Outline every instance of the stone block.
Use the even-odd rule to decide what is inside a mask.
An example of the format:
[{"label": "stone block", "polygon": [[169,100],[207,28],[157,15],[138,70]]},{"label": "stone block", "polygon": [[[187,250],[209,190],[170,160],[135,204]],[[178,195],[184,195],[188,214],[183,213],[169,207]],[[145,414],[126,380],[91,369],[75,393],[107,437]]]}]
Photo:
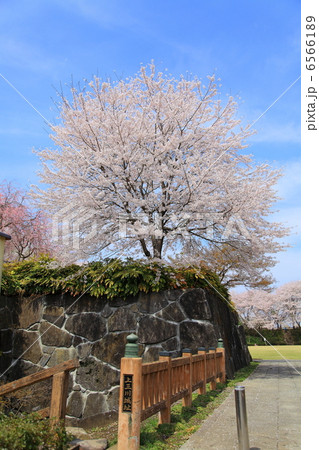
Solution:
[{"label": "stone block", "polygon": [[72,391],[68,398],[66,413],[67,415],[79,418],[82,416],[85,402],[82,393],[79,391]]},{"label": "stone block", "polygon": [[179,301],[188,318],[192,319],[207,320],[211,320],[211,312],[207,301],[205,295],[205,291],[202,289],[190,289],[181,296]]},{"label": "stone block", "polygon": [[64,300],[63,305],[67,314],[75,314],[84,313],[88,311],[93,312],[100,313],[104,308],[108,300],[104,296],[97,298],[91,296],[87,294],[83,295],[77,302],[75,297],[64,293],[63,298]]},{"label": "stone block", "polygon": [[56,348],[47,364],[49,366],[47,367],[52,367],[68,360],[77,358],[76,357],[76,350],[73,348]]},{"label": "stone block", "polygon": [[62,326],[65,319],[64,312],[64,308],[61,306],[49,305],[44,308],[43,314],[42,318],[47,321],[51,323],[52,323],[58,327]]},{"label": "stone block", "polygon": [[97,391],[104,391],[118,384],[119,384],[120,372],[113,369],[107,365],[100,362],[93,358],[87,360],[77,369],[76,374],[76,383],[80,384],[84,388],[88,390]]},{"label": "stone block", "polygon": [[[8,354],[3,353],[0,357],[0,373],[3,374],[8,368],[11,365],[12,361],[12,355],[8,353]],[[7,372],[2,380],[5,382],[6,382],[6,380]],[[12,371],[9,372],[11,373],[8,373],[9,377],[11,375]]]},{"label": "stone block", "polygon": [[82,428],[78,427],[66,427],[66,429],[67,433],[72,434],[75,438],[80,439],[85,439],[89,437],[88,433]]},{"label": "stone block", "polygon": [[49,354],[51,355],[54,351],[55,350],[54,347],[48,346],[46,346],[42,344],[42,347],[43,353]]},{"label": "stone block", "polygon": [[180,349],[179,341],[178,341],[177,337],[174,337],[162,343],[162,347],[164,351],[174,352],[179,353]]},{"label": "stone block", "polygon": [[112,388],[107,395],[106,400],[107,407],[107,411],[114,411],[112,412],[118,411],[119,403],[119,395],[120,387],[118,386],[113,388]]},{"label": "stone block", "polygon": [[41,347],[39,341],[39,335],[37,332],[22,330],[15,330],[13,337],[13,349],[12,353],[14,358],[19,358],[23,356],[23,359],[31,362],[37,364],[40,360],[43,355]]},{"label": "stone block", "polygon": [[87,440],[77,439],[73,441],[69,444],[69,446],[70,450],[106,450],[108,447],[108,443],[107,439],[95,439],[93,440],[89,439]]},{"label": "stone block", "polygon": [[101,312],[101,316],[105,318],[107,318],[112,314],[113,310],[110,306],[108,302],[104,307],[102,311]]},{"label": "stone block", "polygon": [[[0,330],[0,351],[3,352],[7,352],[12,350],[12,343],[13,331],[10,329]],[[1,315],[1,310],[0,313]]]},{"label": "stone block", "polygon": [[28,328],[35,323],[40,321],[42,317],[43,309],[43,303],[41,302],[41,298],[31,299],[33,298],[21,298],[19,304],[19,314],[18,318],[19,324],[19,328],[27,329]]},{"label": "stone block", "polygon": [[214,327],[211,323],[207,322],[206,323],[200,322],[191,321],[187,321],[180,324],[180,335],[181,349],[185,348],[189,348],[197,352],[198,347],[204,347],[217,346],[217,342],[218,338],[215,333]]},{"label": "stone block", "polygon": [[122,308],[117,309],[108,320],[108,328],[109,332],[119,331],[134,330],[136,329],[137,320],[136,319],[136,315],[130,309],[121,307]]},{"label": "stone block", "polygon": [[23,360],[24,359],[19,359],[9,372],[10,381],[17,380],[15,379],[22,378],[23,376],[27,376],[39,371],[39,368],[31,362]]},{"label": "stone block", "polygon": [[102,338],[106,332],[106,322],[104,318],[102,318],[100,314],[88,312],[86,313],[78,314],[70,316],[67,320],[65,324],[65,329],[71,333],[78,335],[87,339],[90,341],[95,341]]},{"label": "stone block", "polygon": [[163,351],[163,350],[162,346],[149,346],[151,347],[147,347],[143,355],[143,363],[147,363],[152,362],[159,360],[159,352]]},{"label": "stone block", "polygon": [[8,329],[12,327],[13,326],[12,321],[11,313],[7,307],[5,307],[0,309],[0,330]]},{"label": "stone block", "polygon": [[124,307],[133,304],[131,303],[136,303],[137,299],[137,297],[133,296],[128,296],[128,297],[124,299],[120,297],[116,297],[111,299],[109,302],[111,307],[114,308]]},{"label": "stone block", "polygon": [[45,367],[48,362],[50,358],[50,355],[46,355],[42,356],[42,357],[39,362],[38,365],[42,367]]},{"label": "stone block", "polygon": [[88,357],[91,353],[93,344],[89,343],[80,343],[76,348],[77,353],[79,358],[82,359],[84,359]]},{"label": "stone block", "polygon": [[88,342],[88,340],[79,336],[75,335],[73,338],[73,339],[72,343],[73,347],[78,347],[80,345]]},{"label": "stone block", "polygon": [[139,342],[142,343],[149,344],[158,343],[177,335],[177,325],[172,324],[153,316],[145,316],[140,320],[138,332]]},{"label": "stone block", "polygon": [[184,313],[181,309],[178,303],[171,303],[159,312],[158,311],[157,316],[165,320],[177,322],[180,322],[186,319],[186,317]]},{"label": "stone block", "polygon": [[152,314],[164,308],[168,303],[167,299],[159,292],[160,293],[154,292],[146,293],[140,292],[139,296],[138,297],[138,307],[140,312]]},{"label": "stone block", "polygon": [[126,337],[131,333],[126,332],[124,333],[111,333],[107,334],[104,338],[97,342],[93,344],[92,351],[92,355],[102,361],[109,363],[118,368],[120,368],[120,364],[121,360],[125,353]]},{"label": "stone block", "polygon": [[63,347],[70,347],[72,343],[73,336],[72,336],[67,332],[54,325],[51,323],[42,320],[40,327],[41,341],[44,345],[48,346]]},{"label": "stone block", "polygon": [[107,410],[105,395],[101,393],[90,393],[87,397],[85,407],[83,414],[83,418],[105,413]]},{"label": "stone block", "polygon": [[162,293],[167,300],[169,302],[173,302],[177,301],[184,292],[184,290],[182,289],[170,289],[172,290],[167,290],[162,292]]},{"label": "stone block", "polygon": [[0,312],[1,314],[1,309],[6,307],[8,302],[7,301],[7,296],[1,295],[0,293]]}]

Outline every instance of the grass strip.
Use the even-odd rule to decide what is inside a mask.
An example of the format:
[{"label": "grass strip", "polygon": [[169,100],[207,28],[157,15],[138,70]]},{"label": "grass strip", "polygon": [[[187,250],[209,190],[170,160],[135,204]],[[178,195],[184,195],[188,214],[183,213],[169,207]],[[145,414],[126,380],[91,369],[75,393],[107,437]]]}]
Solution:
[{"label": "grass strip", "polygon": [[258,366],[258,362],[252,362],[250,365],[236,372],[234,379],[228,381],[224,384],[218,383],[215,390],[208,390],[205,395],[193,394],[193,401],[191,407],[183,407],[181,402],[174,405],[171,412],[171,423],[158,425],[158,420],[157,416],[152,417],[143,422],[141,430],[141,449],[150,449],[154,450],[161,449],[178,449],[201,425],[206,418],[213,413],[216,408],[221,405],[231,392],[234,386],[247,378]]},{"label": "grass strip", "polygon": [[248,346],[251,355],[253,359],[268,360],[282,360],[282,355],[288,360],[301,360],[301,345],[290,345],[272,346],[266,345],[268,346]]}]

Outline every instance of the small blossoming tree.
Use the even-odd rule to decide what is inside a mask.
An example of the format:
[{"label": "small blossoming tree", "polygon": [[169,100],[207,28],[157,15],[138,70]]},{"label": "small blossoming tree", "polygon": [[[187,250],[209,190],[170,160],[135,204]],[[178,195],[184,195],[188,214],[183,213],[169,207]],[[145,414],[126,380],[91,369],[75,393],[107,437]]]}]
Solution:
[{"label": "small blossoming tree", "polygon": [[268,292],[256,289],[238,293],[234,292],[231,297],[237,309],[247,326],[253,328],[268,328],[301,327],[301,281],[294,281],[282,285],[272,292]]},{"label": "small blossoming tree", "polygon": [[28,204],[25,191],[15,188],[11,183],[3,182],[0,186],[0,230],[10,235],[11,239],[6,242],[4,257],[5,261],[19,261],[42,254],[52,254],[53,248],[51,241],[51,235],[49,227],[49,222],[46,216],[43,212],[35,210]]}]

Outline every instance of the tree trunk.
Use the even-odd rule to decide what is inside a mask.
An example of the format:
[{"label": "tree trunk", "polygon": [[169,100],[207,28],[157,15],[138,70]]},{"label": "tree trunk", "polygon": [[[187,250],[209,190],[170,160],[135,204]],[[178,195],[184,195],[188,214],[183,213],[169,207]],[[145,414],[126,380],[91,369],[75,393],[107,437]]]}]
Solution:
[{"label": "tree trunk", "polygon": [[163,237],[159,238],[152,238],[153,253],[153,257],[161,259],[162,257],[163,238]]},{"label": "tree trunk", "polygon": [[141,242],[142,249],[146,257],[150,259],[151,258],[151,254],[147,248],[146,244],[144,239],[140,239],[140,244]]}]

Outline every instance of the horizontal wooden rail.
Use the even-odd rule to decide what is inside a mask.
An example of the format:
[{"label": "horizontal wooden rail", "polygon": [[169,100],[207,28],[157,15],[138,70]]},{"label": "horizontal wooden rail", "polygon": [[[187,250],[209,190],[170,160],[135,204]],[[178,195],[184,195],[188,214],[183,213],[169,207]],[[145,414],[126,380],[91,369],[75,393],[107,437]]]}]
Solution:
[{"label": "horizontal wooden rail", "polygon": [[160,372],[160,371],[167,370],[167,362],[154,362],[150,363],[147,363],[142,365],[142,375]]},{"label": "horizontal wooden rail", "polygon": [[46,369],[6,384],[7,385],[0,386],[0,396],[8,394],[13,392],[24,387],[30,386],[38,382],[42,381],[51,377],[56,374],[61,372],[74,370],[75,368],[79,367],[79,361],[74,359],[75,360],[69,360],[51,368]]},{"label": "horizontal wooden rail", "polygon": [[68,388],[69,372],[79,367],[79,362],[76,358],[62,363],[54,367],[42,370],[41,371],[30,375],[9,383],[0,387],[0,396],[9,394],[25,387],[27,387],[39,382],[43,381],[52,377],[52,387],[50,407],[42,409],[37,413],[42,417],[49,417],[55,420],[64,419],[65,415]]}]

